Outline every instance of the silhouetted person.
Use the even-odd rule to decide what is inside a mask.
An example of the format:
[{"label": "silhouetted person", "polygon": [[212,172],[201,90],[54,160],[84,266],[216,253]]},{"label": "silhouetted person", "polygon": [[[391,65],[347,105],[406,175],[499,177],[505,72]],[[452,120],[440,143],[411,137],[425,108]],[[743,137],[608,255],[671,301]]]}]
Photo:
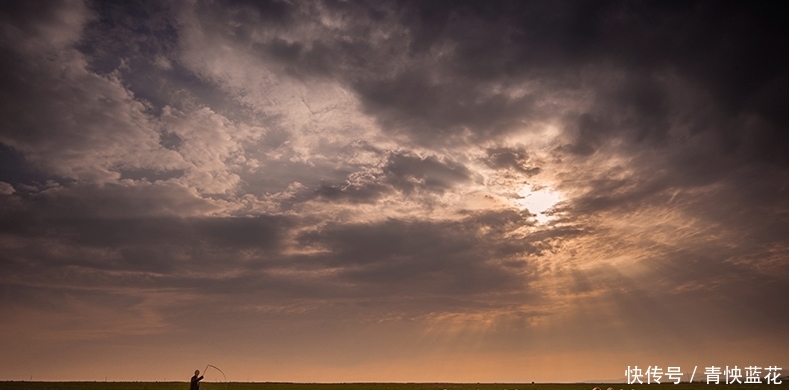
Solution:
[{"label": "silhouetted person", "polygon": [[194,375],[191,379],[190,388],[190,390],[199,390],[199,381],[203,379],[204,377],[198,375],[200,374],[199,370],[195,370],[195,374]]}]

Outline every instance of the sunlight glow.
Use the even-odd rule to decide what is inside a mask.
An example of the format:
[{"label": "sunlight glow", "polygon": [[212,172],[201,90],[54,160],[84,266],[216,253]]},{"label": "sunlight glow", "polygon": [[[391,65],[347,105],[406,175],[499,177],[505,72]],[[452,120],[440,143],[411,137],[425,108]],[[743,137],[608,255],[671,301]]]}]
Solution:
[{"label": "sunlight glow", "polygon": [[545,213],[562,200],[562,198],[560,194],[545,187],[525,186],[516,192],[522,197],[515,201],[521,209],[527,209],[533,214],[535,214],[535,219],[540,223],[545,223],[553,218]]}]

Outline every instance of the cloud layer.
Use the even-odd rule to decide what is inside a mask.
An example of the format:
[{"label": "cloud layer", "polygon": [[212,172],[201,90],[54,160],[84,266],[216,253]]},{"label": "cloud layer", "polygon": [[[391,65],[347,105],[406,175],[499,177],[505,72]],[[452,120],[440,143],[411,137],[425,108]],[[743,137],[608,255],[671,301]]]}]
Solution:
[{"label": "cloud layer", "polygon": [[[1,359],[9,379],[24,379],[33,372],[41,379],[173,379],[208,361],[232,368],[233,380],[344,381],[569,381],[618,378],[627,365],[780,365],[789,357],[777,344],[789,334],[789,319],[780,304],[789,298],[789,230],[787,97],[786,25],[771,6],[698,2],[678,4],[618,2],[311,2],[272,1],[87,3],[75,2],[2,6],[0,97],[0,248],[0,346],[13,353]],[[601,357],[571,373],[561,368],[588,362],[591,355]]]}]

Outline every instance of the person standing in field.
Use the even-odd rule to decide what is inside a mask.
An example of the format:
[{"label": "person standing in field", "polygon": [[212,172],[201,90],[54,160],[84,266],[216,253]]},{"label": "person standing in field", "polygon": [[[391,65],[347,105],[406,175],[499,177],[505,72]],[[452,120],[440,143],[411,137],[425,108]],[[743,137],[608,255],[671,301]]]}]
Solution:
[{"label": "person standing in field", "polygon": [[194,376],[191,378],[190,389],[191,390],[199,390],[199,381],[203,379],[204,377],[198,375],[200,374],[199,370],[195,370]]}]

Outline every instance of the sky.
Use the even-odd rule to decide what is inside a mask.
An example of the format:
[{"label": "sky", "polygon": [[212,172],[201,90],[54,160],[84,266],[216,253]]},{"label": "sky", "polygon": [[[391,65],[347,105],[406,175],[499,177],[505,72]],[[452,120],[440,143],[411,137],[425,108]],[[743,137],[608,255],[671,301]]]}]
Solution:
[{"label": "sky", "polygon": [[[624,378],[627,366],[679,366],[684,374],[710,366],[789,366],[789,109],[789,22],[768,2],[682,1],[212,1],[68,2],[2,2],[0,17],[0,380],[188,380],[194,371],[214,364],[232,381],[353,382],[361,381],[566,382]],[[223,380],[216,370],[208,369],[206,381]]]}]

